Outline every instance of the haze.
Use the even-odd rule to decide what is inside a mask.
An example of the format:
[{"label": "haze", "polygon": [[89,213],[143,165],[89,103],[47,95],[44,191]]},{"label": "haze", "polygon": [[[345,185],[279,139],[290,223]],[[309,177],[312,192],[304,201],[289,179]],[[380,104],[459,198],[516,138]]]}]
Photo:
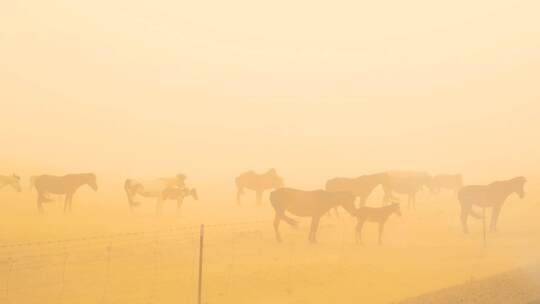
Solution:
[{"label": "haze", "polygon": [[[243,171],[276,168],[288,186],[304,189],[322,189],[326,180],[338,176],[355,176],[389,170],[415,170],[433,173],[463,173],[466,184],[484,184],[517,176],[527,176],[528,201],[537,205],[540,145],[536,135],[540,129],[540,97],[538,87],[540,76],[540,2],[531,0],[453,1],[446,2],[422,0],[400,1],[242,1],[105,0],[85,1],[52,0],[44,1],[1,1],[0,6],[0,83],[1,127],[0,174],[20,174],[25,185],[30,175],[93,172],[98,176],[99,193],[85,192],[85,202],[99,200],[128,213],[122,182],[131,177],[150,178],[186,173],[188,183],[197,187],[202,200],[226,206],[234,206],[234,178]],[[447,196],[448,216],[459,233],[456,202]],[[15,206],[35,213],[34,194]],[[258,218],[271,219],[273,212],[269,209],[255,211]],[[13,221],[22,228],[26,211],[19,211]],[[220,218],[237,211],[225,209],[213,210]],[[528,209],[522,208],[511,221],[516,223]],[[110,219],[106,232],[118,231]],[[485,266],[490,274],[502,269]],[[197,220],[204,218],[203,211],[197,211]],[[244,220],[245,210],[234,218]],[[247,206],[252,202],[251,194],[245,198]],[[462,281],[455,276],[448,284]]]}]

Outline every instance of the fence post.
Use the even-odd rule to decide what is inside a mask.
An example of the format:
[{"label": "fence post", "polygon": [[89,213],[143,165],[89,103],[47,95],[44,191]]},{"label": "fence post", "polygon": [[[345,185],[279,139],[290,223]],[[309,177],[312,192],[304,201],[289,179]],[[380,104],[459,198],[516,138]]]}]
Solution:
[{"label": "fence post", "polygon": [[201,299],[202,293],[202,280],[203,260],[203,256],[204,236],[204,224],[201,224],[200,229],[200,234],[199,255],[199,260],[198,281],[198,302],[196,303],[201,304],[202,302],[202,297]]}]

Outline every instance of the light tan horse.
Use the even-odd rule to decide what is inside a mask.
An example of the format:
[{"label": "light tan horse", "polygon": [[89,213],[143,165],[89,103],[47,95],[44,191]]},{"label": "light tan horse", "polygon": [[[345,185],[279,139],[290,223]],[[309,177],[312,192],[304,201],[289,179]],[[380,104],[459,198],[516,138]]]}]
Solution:
[{"label": "light tan horse", "polygon": [[44,175],[36,176],[33,180],[33,182],[38,194],[37,201],[38,211],[43,214],[43,203],[51,201],[47,196],[47,194],[52,194],[65,195],[64,212],[71,211],[73,197],[78,188],[84,185],[88,185],[95,191],[97,191],[96,175],[92,173],[82,173],[80,174],[70,174],[62,176]]},{"label": "light tan horse", "polygon": [[241,196],[244,192],[244,188],[252,190],[256,192],[256,202],[259,206],[262,201],[262,197],[265,190],[275,189],[283,187],[283,179],[279,177],[275,169],[271,169],[266,172],[262,174],[258,174],[253,171],[249,171],[244,173],[237,177],[235,181],[237,189],[237,202],[240,206],[241,202]]},{"label": "light tan horse", "polygon": [[458,194],[458,198],[461,206],[461,219],[463,232],[468,234],[467,218],[470,215],[476,218],[481,218],[481,215],[475,213],[473,209],[473,205],[485,208],[490,207],[492,208],[492,212],[490,228],[491,233],[497,231],[497,222],[502,206],[508,197],[512,194],[517,194],[520,198],[524,198],[524,185],[527,180],[523,177],[518,177],[504,181],[499,181],[486,185],[476,185],[466,186],[461,189]]},{"label": "light tan horse", "polygon": [[185,198],[191,196],[194,200],[198,200],[198,194],[196,188],[191,188],[175,186],[172,186],[165,189],[162,194],[158,200],[158,209],[157,214],[161,214],[162,209],[162,205],[165,200],[177,200],[177,209],[179,213],[182,205]]},{"label": "light tan horse", "polygon": [[14,174],[10,176],[0,175],[0,189],[6,186],[10,186],[11,187],[18,192],[21,192],[20,179],[20,177]]},{"label": "light tan horse", "polygon": [[389,217],[394,214],[401,216],[401,212],[399,204],[393,202],[393,204],[386,206],[376,208],[370,207],[363,207],[359,208],[356,214],[357,219],[356,234],[356,239],[357,243],[361,242],[362,236],[362,229],[365,222],[374,222],[379,224],[379,230],[378,243],[382,245],[382,236],[385,224]]},{"label": "light tan horse", "polygon": [[427,186],[433,193],[432,184],[432,178],[429,174],[421,172],[405,171],[390,171],[386,173],[386,180],[382,182],[384,193],[385,193],[383,203],[387,204],[391,201],[397,200],[393,193],[408,195],[408,208],[416,209],[416,199],[417,193]]},{"label": "light tan horse", "polygon": [[124,184],[124,188],[126,192],[131,212],[133,208],[139,206],[140,202],[135,201],[135,197],[138,196],[149,198],[157,198],[156,207],[156,214],[161,214],[163,202],[168,199],[173,199],[177,200],[178,209],[182,205],[184,197],[191,196],[198,200],[196,189],[187,189],[185,182],[187,177],[183,174],[179,174],[172,177],[160,178],[152,180],[143,180],[127,179]]},{"label": "light tan horse", "polygon": [[294,215],[302,217],[311,217],[311,226],[309,234],[309,242],[316,243],[316,234],[318,229],[320,218],[332,208],[341,206],[352,215],[355,215],[356,209],[354,204],[355,196],[350,192],[343,191],[337,192],[331,192],[324,190],[305,191],[288,188],[281,188],[271,192],[270,196],[270,200],[275,212],[274,226],[276,239],[279,242],[283,242],[279,230],[281,219],[293,227],[297,227],[297,221],[287,216],[285,212],[288,212]]}]

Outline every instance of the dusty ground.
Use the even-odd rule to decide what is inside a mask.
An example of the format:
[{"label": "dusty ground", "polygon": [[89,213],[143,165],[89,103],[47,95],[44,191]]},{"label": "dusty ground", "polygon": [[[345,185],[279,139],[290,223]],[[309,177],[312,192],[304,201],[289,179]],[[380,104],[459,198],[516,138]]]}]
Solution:
[{"label": "dusty ground", "polygon": [[[149,202],[134,214],[128,214],[123,198],[96,201],[95,194],[85,190],[75,203],[73,214],[61,215],[61,202],[54,202],[47,206],[47,215],[37,216],[30,194],[24,193],[19,196],[3,195],[4,212],[0,215],[0,303],[171,303],[194,303],[196,298],[198,239],[198,224],[206,223],[203,302],[212,303],[327,303],[333,301],[344,303],[393,303],[457,285],[463,294],[463,303],[482,303],[483,295],[504,295],[505,303],[526,303],[537,296],[538,285],[524,275],[532,265],[538,265],[540,244],[539,202],[531,197],[521,201],[513,196],[504,207],[498,234],[488,235],[487,248],[482,245],[481,221],[471,221],[471,235],[462,235],[458,220],[458,206],[451,194],[432,196],[425,194],[420,197],[416,211],[405,210],[402,218],[392,217],[387,226],[383,246],[376,245],[376,226],[370,225],[365,228],[365,245],[356,245],[353,236],[354,221],[343,212],[341,218],[325,217],[319,235],[319,244],[311,245],[307,243],[308,221],[302,220],[298,231],[283,224],[282,229],[285,242],[280,245],[275,242],[271,222],[273,213],[268,203],[260,207],[255,207],[247,196],[244,207],[237,207],[230,199],[223,202],[201,201],[187,201],[179,216],[172,201],[164,215],[158,218],[153,215],[153,202]],[[405,303],[444,303],[445,296],[452,298],[456,289],[447,289],[433,298],[423,297]],[[495,276],[525,266],[520,274]],[[521,285],[530,296],[510,296],[513,292],[521,294]],[[45,243],[39,242],[67,239],[72,241]],[[16,246],[11,245],[27,242],[31,244]],[[537,268],[531,268],[531,273],[537,274]]]}]

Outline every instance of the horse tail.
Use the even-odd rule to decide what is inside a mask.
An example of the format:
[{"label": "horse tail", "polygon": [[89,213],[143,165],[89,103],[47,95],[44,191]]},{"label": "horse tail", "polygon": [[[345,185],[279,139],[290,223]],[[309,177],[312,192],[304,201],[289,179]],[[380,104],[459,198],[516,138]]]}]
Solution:
[{"label": "horse tail", "polygon": [[131,206],[138,206],[139,204],[139,203],[134,201],[133,198],[134,191],[133,190],[133,181],[127,178],[124,184],[124,188],[126,192],[128,198],[128,202],[130,205]]}]

